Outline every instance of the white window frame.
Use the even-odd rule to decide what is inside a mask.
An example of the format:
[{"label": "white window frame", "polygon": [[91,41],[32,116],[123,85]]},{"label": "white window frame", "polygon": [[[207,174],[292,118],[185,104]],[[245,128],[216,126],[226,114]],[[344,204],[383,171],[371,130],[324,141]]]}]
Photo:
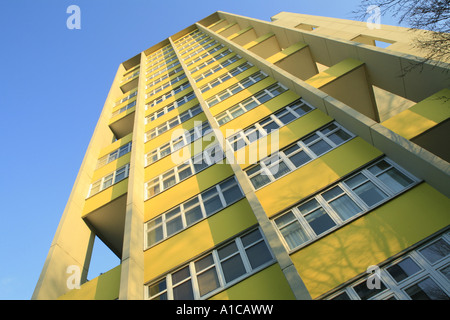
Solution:
[{"label": "white window frame", "polygon": [[[147,94],[148,96],[149,97],[163,90],[171,85],[173,85],[179,81],[184,80],[182,79],[186,78],[186,74],[183,73],[178,76],[171,79],[159,87],[151,91]],[[156,80],[151,83],[147,83],[145,88],[148,89],[163,81],[172,75],[182,70],[180,70],[176,69],[177,72],[172,73],[172,72]]]},{"label": "white window frame", "polygon": [[207,91],[233,77],[249,69],[254,65],[249,62],[244,62],[244,63],[228,72],[210,81],[201,87],[200,86],[200,90],[203,94]]},{"label": "white window frame", "polygon": [[[269,182],[260,186],[255,186],[252,181],[252,186],[255,191],[260,189],[294,171],[300,168],[315,159],[333,150],[348,141],[354,138],[354,134],[347,130],[335,121],[333,121],[293,143],[285,147],[277,152],[262,159],[255,165],[244,170],[251,182],[254,177],[261,175],[266,176],[269,180]],[[330,148],[325,152],[318,155],[309,148],[310,145],[320,142],[321,140],[326,142]],[[288,167],[289,171],[276,177],[274,175],[269,169],[274,166],[274,161],[277,166],[281,161]],[[338,144],[328,138],[329,136],[341,130],[350,136],[348,139]],[[294,155],[299,153],[304,152],[309,158],[309,160],[297,167],[290,159]],[[316,135],[319,137],[313,141],[306,144],[302,141],[309,139],[311,135]],[[298,149],[287,156],[284,151],[291,149],[297,145]],[[335,126],[335,128],[325,134],[321,131],[328,130],[330,126]],[[233,142],[229,142],[234,151],[234,148]],[[258,166],[260,170],[254,171]],[[237,146],[242,147],[242,143]],[[247,140],[240,140],[245,142]]]},{"label": "white window frame", "polygon": [[221,102],[231,96],[245,89],[258,82],[263,80],[269,76],[262,71],[258,71],[225,89],[221,91],[215,95],[209,98],[205,101],[209,108]]},{"label": "white window frame", "polygon": [[144,142],[147,142],[166,132],[190,119],[199,114],[203,112],[201,107],[198,103],[197,105],[174,117],[170,119],[158,126],[153,128],[145,133]]},{"label": "white window frame", "polygon": [[[128,163],[109,174],[94,182],[90,185],[89,190],[87,197],[88,198],[96,194],[97,194],[113,185],[127,178],[129,174],[129,163]],[[124,177],[118,180],[117,179],[118,176],[123,173],[124,173]],[[96,186],[100,186],[98,190],[94,192],[91,191],[98,187]],[[108,184],[110,180],[111,182],[112,183]]]},{"label": "white window frame", "polygon": [[[189,276],[176,284],[178,285],[187,281],[191,280],[192,289],[195,300],[206,299],[231,286],[251,276],[273,264],[275,260],[267,240],[260,228],[255,228],[245,234],[238,236],[219,247],[184,265],[176,270],[153,282],[144,286],[144,298],[150,300],[159,297],[164,294],[167,294],[167,300],[173,300],[173,292],[172,275],[181,270],[189,268]],[[229,258],[228,256],[220,261],[218,253],[221,249],[234,243],[238,249],[231,256],[239,255],[245,269],[245,273],[227,283],[223,271],[221,262]],[[271,257],[271,259],[252,269],[246,250],[260,243],[263,242]],[[219,283],[218,287],[207,293],[200,295],[198,275],[213,268],[215,268]],[[214,265],[210,265],[203,269],[197,271],[195,263],[211,255],[212,255]],[[165,281],[167,288],[151,297],[149,293],[149,288],[154,285],[161,283],[161,281]],[[260,233],[261,237],[244,247],[242,240],[244,237],[256,231]]]},{"label": "white window frame", "polygon": [[130,152],[131,150],[132,142],[128,142],[128,143],[120,147],[108,154],[98,159],[96,169],[97,169],[113,161]]},{"label": "white window frame", "polygon": [[[210,188],[187,200],[173,208],[150,220],[144,224],[144,250],[148,249],[185,230],[195,224],[234,204],[244,198],[245,196],[236,178],[234,176],[224,180]],[[217,195],[220,202],[220,207],[213,211],[208,212],[205,207],[205,202],[213,197],[217,197]],[[235,187],[239,188],[240,195],[228,203],[225,201],[224,192]],[[188,223],[186,215],[190,210],[195,208],[200,209],[201,216],[194,221]],[[162,232],[162,238],[152,243],[149,242],[148,234],[159,227]],[[181,228],[169,234],[168,223],[177,218],[181,219]],[[209,196],[210,192],[214,192],[213,196]],[[222,186],[226,184],[230,184],[225,187]],[[204,196],[208,194],[208,197]]]},{"label": "white window frame", "polygon": [[[150,114],[145,117],[145,124],[147,124],[151,122],[173,110],[179,107],[192,100],[197,98],[194,91],[190,91],[190,92],[171,103],[169,105],[165,106]],[[146,108],[147,110],[147,106],[146,104]]]},{"label": "white window frame", "polygon": [[[221,162],[224,158],[223,151],[217,143],[214,146],[206,148],[205,150],[186,161],[164,172],[158,176],[153,178],[149,181],[145,183],[145,201],[157,195],[171,187],[196,174],[217,163]],[[175,183],[169,187],[165,187],[164,184],[165,178],[169,175],[173,175],[175,179]],[[190,176],[180,177],[179,172],[180,170],[183,171],[187,169],[186,166],[191,170]],[[201,167],[199,171],[196,166],[196,165],[205,163],[207,165]],[[157,192],[151,192],[149,191],[156,187]],[[182,170],[179,168],[182,167]]]},{"label": "white window frame", "polygon": [[[386,261],[380,264],[379,272],[371,277],[379,277],[376,279],[370,279],[371,282],[377,280],[382,282],[386,288],[370,297],[368,300],[387,300],[393,298],[399,300],[411,300],[411,298],[406,292],[406,290],[428,278],[432,280],[449,298],[450,296],[450,280],[440,271],[446,268],[450,267],[450,254],[432,263],[425,258],[419,251],[441,240],[445,241],[450,247],[450,232],[448,231],[441,235],[427,241],[419,246],[416,246],[390,262]],[[389,268],[407,259],[411,259],[415,263],[419,270],[400,281],[395,280],[388,271]],[[368,281],[368,277],[366,274],[363,278],[359,277],[343,288],[335,290],[331,293],[326,295],[323,299],[331,300],[341,294],[346,293],[351,300],[362,300],[353,287]]]},{"label": "white window frame", "polygon": [[[227,138],[227,142],[232,149],[236,151],[252,143],[269,134],[274,130],[269,131],[265,129],[266,122],[262,126],[262,123],[270,120],[278,125],[278,129],[296,120],[314,110],[315,108],[310,105],[303,100],[299,99],[276,111],[271,115],[244,129],[237,132],[231,136]],[[279,119],[277,115],[281,113],[285,116],[285,115],[289,113],[295,118],[285,123]],[[249,138],[253,133],[256,133],[258,137],[257,139],[251,141]],[[235,144],[236,141],[242,141],[242,143]],[[306,112],[303,108],[310,108]],[[301,114],[298,110],[301,108],[302,112]]]},{"label": "white window frame", "polygon": [[[221,126],[231,121],[241,115],[251,110],[273,98],[287,91],[289,89],[280,83],[278,82],[263,89],[258,92],[235,105],[229,108],[218,114],[214,117],[218,125]],[[283,91],[275,95],[272,91],[277,88],[281,88]],[[261,102],[260,99],[266,96],[270,98]],[[236,111],[240,114],[235,115]]]},{"label": "white window frame", "polygon": [[213,74],[217,72],[223,68],[241,59],[242,57],[239,55],[237,54],[222,62],[218,64],[212,68],[205,72],[201,74],[196,76],[194,79],[195,82],[197,82],[208,77]]},{"label": "white window frame", "polygon": [[[384,157],[358,171],[341,181],[330,186],[325,190],[312,197],[306,199],[300,203],[271,219],[272,222],[279,236],[287,251],[291,253],[321,238],[339,228],[347,224],[377,207],[399,194],[404,192],[418,184],[418,179],[389,159]],[[345,182],[360,174],[362,174],[379,189],[385,193],[386,197],[378,202],[369,206],[366,202],[355,193]],[[369,171],[373,167],[383,161],[390,165],[384,172],[394,168],[413,181],[401,190],[396,192],[391,189]],[[317,210],[318,208],[324,210],[328,217],[333,221],[335,225],[317,235],[307,220],[305,216]],[[293,248],[291,248],[279,229],[281,229],[293,223],[299,223],[301,228],[309,239]],[[341,218],[338,212],[334,210],[330,203],[338,198],[346,195],[355,204],[360,208],[360,211],[349,217],[344,220]],[[315,200],[320,205],[307,213],[301,213],[298,208],[305,204]],[[343,192],[331,199],[327,200],[322,195],[338,186]],[[288,214],[293,214],[294,219],[281,225],[277,225],[277,220]]]},{"label": "white window frame", "polygon": [[[153,150],[149,152],[145,155],[145,167],[176,151],[200,138],[209,133],[213,131],[207,120],[200,125],[196,126],[192,128],[187,132]],[[162,151],[166,149],[170,150],[167,154],[163,154]],[[148,161],[154,156],[156,156],[156,160]],[[177,143],[181,143],[183,144],[177,147]]]},{"label": "white window frame", "polygon": [[186,82],[180,85],[156,98],[150,102],[145,105],[146,109],[145,107],[146,111],[149,107],[154,107],[158,104],[173,96],[182,91],[186,89],[191,87],[190,83],[187,80]]}]

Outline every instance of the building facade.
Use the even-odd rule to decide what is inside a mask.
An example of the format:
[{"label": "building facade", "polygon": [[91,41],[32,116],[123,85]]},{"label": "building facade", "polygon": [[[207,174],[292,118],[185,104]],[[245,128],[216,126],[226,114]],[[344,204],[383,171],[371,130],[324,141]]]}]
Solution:
[{"label": "building facade", "polygon": [[[450,95],[447,63],[434,64],[429,62],[402,75],[404,68],[418,62],[424,54],[411,47],[412,38],[423,31],[412,33],[401,27],[383,26],[371,29],[366,23],[283,12],[276,15],[268,22],[222,12],[216,12],[120,64],[58,228],[32,299],[303,299],[448,299],[450,295],[450,209],[449,150],[446,141],[449,135]],[[101,239],[120,259],[120,265],[90,281],[86,279],[95,237]],[[380,42],[389,44],[388,48],[379,48]]]}]

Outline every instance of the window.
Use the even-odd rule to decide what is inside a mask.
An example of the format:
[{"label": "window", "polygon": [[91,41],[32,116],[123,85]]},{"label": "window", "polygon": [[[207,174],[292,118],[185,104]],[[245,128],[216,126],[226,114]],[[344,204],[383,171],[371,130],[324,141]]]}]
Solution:
[{"label": "window", "polygon": [[187,131],[182,135],[159,147],[151,151],[145,155],[146,166],[151,164],[156,161],[178,150],[194,141],[203,136],[204,136],[212,131],[211,127],[207,121]]},{"label": "window", "polygon": [[[335,122],[333,122],[289,146],[282,149],[276,153],[260,160],[259,164],[250,168],[245,171],[253,185],[255,189],[261,188],[269,183],[278,179],[290,172],[302,166],[313,159],[317,158],[325,152],[335,148],[352,138],[353,135]],[[247,143],[251,142],[248,136],[243,136],[241,132],[239,136],[244,141],[239,145],[233,145],[237,140],[229,140],[234,150],[237,150]],[[332,137],[338,135],[344,138],[338,140],[333,140]],[[317,148],[318,143],[329,147]],[[273,119],[277,119],[275,116]],[[234,136],[233,139],[238,136]]]},{"label": "window", "polygon": [[145,117],[145,124],[147,124],[152,121],[153,121],[171,111],[179,107],[193,99],[196,98],[195,94],[192,90],[191,92],[173,102],[166,106]]},{"label": "window", "polygon": [[113,105],[116,106],[132,98],[137,95],[137,89],[136,89],[132,91],[130,91],[130,92],[127,96],[117,101],[115,101],[117,102]]},{"label": "window", "polygon": [[234,106],[218,114],[215,118],[219,126],[224,124],[261,104],[275,97],[281,93],[287,90],[282,84],[276,83],[248,98]]},{"label": "window", "polygon": [[153,179],[145,184],[146,192],[146,200],[152,197],[195,174],[212,165],[219,162],[223,159],[223,153],[219,145],[214,145],[213,147],[209,147],[199,154],[193,157],[184,163],[178,165],[166,172]]},{"label": "window", "polygon": [[210,64],[211,64],[225,56],[232,53],[233,52],[229,49],[226,49],[212,58],[204,62],[189,70],[192,74],[193,73],[205,67]]},{"label": "window", "polygon": [[189,82],[186,82],[182,84],[173,89],[165,94],[164,94],[150,102],[151,103],[146,104],[146,109],[148,109],[150,107],[154,107],[158,104],[165,100],[190,87],[190,86]]},{"label": "window", "polygon": [[194,261],[190,262],[176,271],[166,275],[164,278],[157,281],[146,286],[146,298],[152,300],[206,299],[221,290],[266,267],[271,264],[274,260],[265,239],[259,229],[255,229],[244,235],[236,238],[211,252],[206,254]]},{"label": "window", "polygon": [[232,177],[206,190],[194,197],[176,207],[171,209],[163,214],[145,224],[145,232],[146,236],[145,243],[145,247],[148,248],[173,235],[178,232],[187,228],[198,221],[214,214],[217,212],[243,198],[243,193],[234,177]]},{"label": "window", "polygon": [[127,177],[128,177],[129,171],[129,164],[126,164],[126,165],[116,170],[115,172],[111,173],[104,177],[98,180],[91,184],[88,195],[88,197],[92,196],[97,193],[105,189],[114,184],[119,182]]},{"label": "window", "polygon": [[[362,170],[351,177],[342,181],[313,197],[304,201],[280,216],[276,217],[273,221],[288,250],[293,250],[308,242],[312,241],[336,227],[344,224],[351,218],[364,213],[381,203],[372,199],[378,199],[378,192],[383,192],[384,200],[391,198],[408,187],[412,186],[415,182],[414,178],[402,170],[389,159],[385,158]],[[406,178],[411,182],[407,185],[404,185],[403,189],[393,188],[388,184],[385,184],[380,177],[382,173],[391,170],[398,172],[401,180]],[[367,188],[369,195],[363,192],[359,192],[359,186],[369,184],[371,189]],[[354,188],[354,182],[356,178],[359,184]],[[379,167],[383,168],[383,172],[378,172]],[[377,172],[379,175],[373,175],[372,172]]]},{"label": "window", "polygon": [[130,152],[132,143],[130,142],[126,144],[117,149],[110,153],[98,159],[97,165],[97,169],[117,159]]},{"label": "window", "polygon": [[254,74],[242,80],[228,88],[220,92],[206,101],[209,107],[211,107],[218,103],[235,94],[239,92],[261,80],[268,76],[264,73],[259,71]]},{"label": "window", "polygon": [[131,102],[125,106],[115,111],[111,114],[111,117],[113,117],[133,107],[136,105],[136,100],[135,100]]},{"label": "window", "polygon": [[[448,232],[434,240],[431,240],[416,249],[411,250],[407,253],[392,262],[384,263],[380,269],[378,275],[374,275],[380,283],[380,288],[369,289],[367,285],[367,277],[363,277],[363,280],[357,279],[353,283],[338,291],[328,295],[325,299],[338,300],[419,300],[449,300],[450,294],[450,279],[446,276],[445,272],[450,266],[450,251],[447,250],[450,246],[450,236]],[[430,249],[431,247],[433,251],[438,251],[439,259],[430,261],[422,253]]]},{"label": "window", "polygon": [[236,151],[257,140],[264,136],[265,136],[294,120],[299,118],[314,109],[301,100],[298,100],[284,107],[268,117],[246,128],[227,138],[228,142],[235,152]]},{"label": "window", "polygon": [[197,105],[176,116],[167,121],[160,125],[152,129],[145,133],[145,142],[149,141],[152,139],[182,123],[188,120],[202,112],[201,105]]},{"label": "window", "polygon": [[[176,77],[175,77],[162,85],[161,86],[149,91],[146,96],[147,99],[153,95],[154,95],[170,86],[175,84],[180,81],[187,77],[186,76],[184,73],[180,75]],[[150,88],[151,87],[164,80],[164,79],[156,81],[155,81],[147,85],[146,84],[146,89]]]},{"label": "window", "polygon": [[194,78],[195,82],[197,82],[209,76],[214,73],[215,73],[229,65],[237,61],[242,58],[237,54],[232,57],[226,60],[209,70],[204,73],[199,75]]},{"label": "window", "polygon": [[242,72],[252,67],[253,66],[250,62],[245,62],[239,66],[211,81],[201,87],[200,86],[200,91],[203,93],[224,82],[232,77],[237,75]]}]

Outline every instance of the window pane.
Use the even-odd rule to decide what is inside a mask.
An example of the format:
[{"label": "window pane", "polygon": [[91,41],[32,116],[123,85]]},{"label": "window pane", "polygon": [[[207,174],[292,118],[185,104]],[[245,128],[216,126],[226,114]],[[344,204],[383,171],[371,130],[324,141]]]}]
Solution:
[{"label": "window pane", "polygon": [[322,192],[322,197],[327,201],[328,201],[344,193],[342,189],[338,186],[336,186],[329,190],[323,193]]},{"label": "window pane", "polygon": [[149,296],[153,296],[165,290],[166,290],[167,286],[166,285],[166,281],[165,279],[155,284],[148,287],[148,290]]},{"label": "window pane", "polygon": [[264,241],[262,241],[252,246],[251,247],[246,249],[246,253],[252,268],[256,268],[272,259],[272,257]]},{"label": "window pane", "polygon": [[148,231],[147,236],[147,242],[148,246],[150,246],[162,240],[163,238],[163,230],[162,226],[160,226],[152,230]]},{"label": "window pane", "polygon": [[[255,101],[252,98],[251,101],[247,102],[248,103],[243,103],[245,109],[248,111],[254,108],[259,105],[259,103]],[[244,111],[241,112],[244,113]]]},{"label": "window pane", "polygon": [[195,262],[195,268],[197,272],[199,272],[214,264],[214,260],[211,253],[209,255]]},{"label": "window pane", "polygon": [[119,169],[116,173],[115,179],[115,183],[116,183],[124,179],[126,174],[126,168],[121,168],[123,169]]},{"label": "window pane", "polygon": [[200,206],[196,206],[198,207],[195,207],[186,211],[185,215],[186,221],[187,226],[188,226],[201,219],[203,216]]},{"label": "window pane", "polygon": [[239,105],[238,108],[233,109],[235,110],[230,110],[230,113],[233,118],[235,118],[243,114],[244,112],[244,111]]},{"label": "window pane", "polygon": [[362,174],[358,174],[353,177],[346,180],[345,181],[346,184],[351,188],[353,188],[358,185],[366,181],[368,179]]},{"label": "window pane", "polygon": [[233,254],[237,252],[238,250],[237,246],[235,242],[233,242],[218,250],[218,255],[220,259],[224,259]]},{"label": "window pane", "polygon": [[450,282],[450,265],[446,267],[440,270],[440,271]]},{"label": "window pane", "polygon": [[160,188],[159,184],[157,184],[152,186],[147,189],[148,195],[148,197],[151,197],[159,193],[160,193]]},{"label": "window pane", "polygon": [[329,203],[332,208],[336,211],[342,220],[344,221],[352,217],[358,213],[362,211],[361,210],[351,199],[348,195],[344,195],[334,200]]},{"label": "window pane", "polygon": [[324,232],[333,227],[337,224],[331,219],[323,208],[319,208],[306,216],[305,218],[313,230],[317,235],[319,235]]},{"label": "window pane", "polygon": [[315,133],[313,134],[308,137],[303,139],[302,141],[306,144],[308,144],[314,141],[320,137]]},{"label": "window pane", "polygon": [[369,207],[379,202],[385,198],[386,198],[386,195],[378,188],[371,182],[369,181],[354,189],[354,191]]},{"label": "window pane", "polygon": [[280,231],[290,249],[293,249],[302,244],[310,239],[304,229],[298,221],[294,221],[294,222],[280,229]]},{"label": "window pane", "polygon": [[331,147],[328,143],[323,140],[319,140],[319,141],[309,146],[310,149],[318,156],[322,155],[322,154],[331,149]]},{"label": "window pane", "polygon": [[207,199],[209,200],[204,201],[204,207],[207,215],[209,215],[217,211],[223,207],[222,203],[218,194],[217,194],[211,198]]},{"label": "window pane", "polygon": [[296,119],[296,118],[292,113],[288,112],[283,115],[279,116],[278,115],[278,119],[284,124],[286,124]]},{"label": "window pane", "polygon": [[196,173],[202,170],[207,167],[208,167],[208,165],[205,160],[202,156],[198,156],[193,160],[194,168],[194,169]]},{"label": "window pane", "polygon": [[349,296],[346,292],[343,292],[339,294],[331,299],[332,300],[351,300]]},{"label": "window pane", "polygon": [[226,204],[228,205],[233,202],[241,198],[242,197],[242,193],[238,186],[237,185],[235,186],[230,188],[222,192],[225,199]]},{"label": "window pane", "polygon": [[173,292],[174,300],[193,300],[194,298],[191,282],[191,280],[189,280],[184,283],[173,288]]},{"label": "window pane", "polygon": [[252,183],[255,188],[256,189],[260,188],[270,182],[270,180],[267,175],[261,173],[255,176],[250,179]]},{"label": "window pane", "polygon": [[388,268],[387,269],[387,270],[392,277],[393,277],[396,282],[399,282],[416,273],[422,269],[409,257],[392,266]]},{"label": "window pane", "polygon": [[367,285],[367,281],[363,281],[363,282],[353,287],[353,288],[362,300],[366,300],[372,297],[386,289],[386,287],[383,282],[382,283],[380,279],[380,289],[375,288],[369,289]]},{"label": "window pane", "polygon": [[182,167],[187,166],[186,168],[180,171],[180,167],[177,169],[179,169],[178,173],[179,175],[179,179],[180,181],[183,180],[192,175],[192,172],[190,167],[186,164],[187,165],[182,165],[184,166]]},{"label": "window pane", "polygon": [[314,209],[318,208],[319,206],[319,204],[316,199],[312,199],[307,202],[299,206],[298,209],[302,214],[305,214]]},{"label": "window pane", "polygon": [[175,177],[174,175],[170,177],[165,179],[163,182],[163,188],[166,189],[174,185],[175,185],[176,181]]},{"label": "window pane", "polygon": [[112,174],[108,175],[108,176],[104,178],[103,185],[103,189],[104,189],[112,185],[113,178],[113,174]]},{"label": "window pane", "polygon": [[262,239],[262,236],[260,231],[259,230],[258,228],[250,233],[245,235],[246,236],[241,237],[241,241],[244,247],[247,247],[257,242]]},{"label": "window pane", "polygon": [[394,168],[392,168],[379,175],[378,178],[394,192],[396,193],[404,189],[409,185],[413,183],[413,180],[412,180],[398,170]]},{"label": "window pane", "polygon": [[450,246],[445,240],[441,239],[439,239],[439,240],[424,248],[418,251],[432,264],[446,256],[450,253]]},{"label": "window pane", "polygon": [[418,283],[406,289],[405,292],[410,296],[412,300],[449,300],[448,295],[430,278],[426,278]]},{"label": "window pane", "polygon": [[300,151],[294,155],[289,157],[289,160],[297,167],[299,167],[308,162],[311,158],[304,151]]},{"label": "window pane", "polygon": [[371,173],[375,175],[384,170],[390,167],[391,165],[386,162],[387,161],[381,160],[383,161],[380,161],[368,169]]},{"label": "window pane", "polygon": [[216,268],[214,267],[198,275],[197,278],[200,293],[200,297],[212,291],[220,286],[219,280],[217,275]]},{"label": "window pane", "polygon": [[346,132],[340,129],[335,132],[329,135],[328,138],[332,141],[337,145],[338,145],[348,140],[351,136]]},{"label": "window pane", "polygon": [[265,129],[267,133],[271,133],[270,132],[279,128],[279,126],[276,122],[272,121],[268,123],[263,125],[261,122],[261,124],[263,128],[264,129]]},{"label": "window pane", "polygon": [[269,168],[269,170],[275,178],[276,179],[291,171],[287,165],[282,161],[280,161],[280,162],[276,164]]},{"label": "window pane", "polygon": [[189,267],[187,266],[182,269],[172,274],[172,283],[175,284],[176,284],[189,277],[190,277],[190,274]]},{"label": "window pane", "polygon": [[183,228],[182,220],[181,215],[177,217],[167,222],[166,221],[167,235],[169,236],[175,233]]},{"label": "window pane", "polygon": [[229,282],[233,280],[246,273],[245,267],[239,254],[236,254],[236,255],[221,263],[222,268],[226,283],[227,282]]}]

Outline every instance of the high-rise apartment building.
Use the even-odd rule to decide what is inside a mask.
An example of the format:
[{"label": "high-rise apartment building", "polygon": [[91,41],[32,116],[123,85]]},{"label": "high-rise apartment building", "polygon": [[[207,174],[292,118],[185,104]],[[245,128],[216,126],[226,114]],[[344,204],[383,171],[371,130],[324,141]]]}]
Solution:
[{"label": "high-rise apartment building", "polygon": [[[425,54],[411,47],[412,39],[426,32],[384,25],[370,29],[367,23],[282,12],[267,22],[223,12],[216,12],[120,64],[85,156],[34,293],[33,299],[423,299],[448,299],[450,295],[450,224],[449,135],[450,95],[447,64],[428,62],[402,75],[404,68],[417,62]],[[94,279],[86,280],[94,238],[101,239],[120,259],[120,265]],[[380,42],[390,44],[387,48],[377,47]]]}]

